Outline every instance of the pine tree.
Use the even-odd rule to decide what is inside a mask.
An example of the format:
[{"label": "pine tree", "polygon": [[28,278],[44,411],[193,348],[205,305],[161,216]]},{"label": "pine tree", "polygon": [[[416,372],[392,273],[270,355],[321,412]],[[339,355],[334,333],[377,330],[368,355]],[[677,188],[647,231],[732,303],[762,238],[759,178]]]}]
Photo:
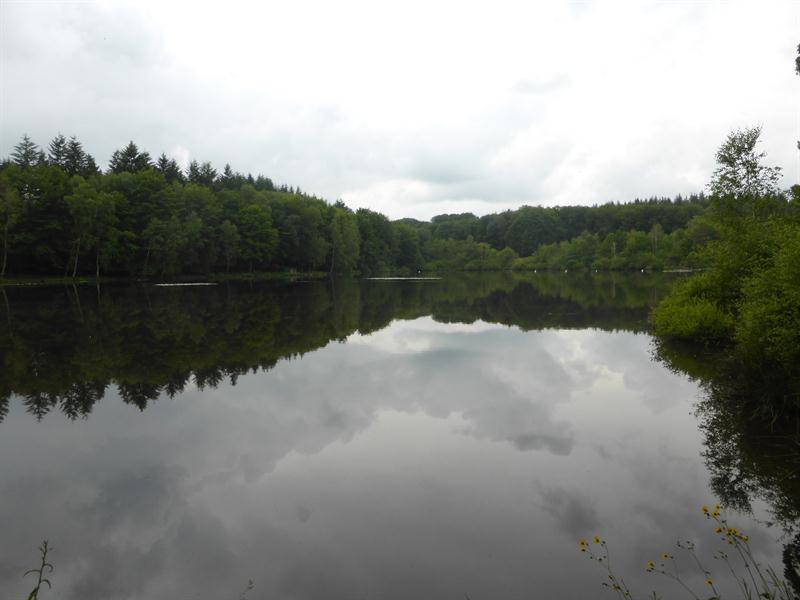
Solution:
[{"label": "pine tree", "polygon": [[96,162],[92,155],[86,153],[86,156],[81,174],[84,178],[88,178],[92,176],[100,173],[100,170],[96,163]]},{"label": "pine tree", "polygon": [[154,166],[155,169],[163,174],[167,182],[179,181],[182,182],[184,177],[177,163],[174,159],[169,159],[163,152],[157,160]]},{"label": "pine tree", "polygon": [[75,136],[71,136],[66,145],[62,168],[71,176],[82,174],[87,166],[87,155],[83,149],[81,142]]},{"label": "pine tree", "polygon": [[26,133],[22,139],[14,148],[14,150],[11,154],[12,161],[19,166],[23,168],[34,166],[39,160],[41,153],[37,144],[33,143]]},{"label": "pine tree", "polygon": [[200,183],[207,186],[212,186],[215,181],[217,177],[217,172],[212,166],[210,162],[203,162],[200,167]]},{"label": "pine tree", "polygon": [[212,186],[216,178],[217,174],[216,170],[212,167],[210,162],[206,162],[199,164],[196,160],[192,160],[189,166],[188,180],[192,183],[208,186]]},{"label": "pine tree", "polygon": [[200,168],[199,164],[196,160],[192,160],[189,165],[188,169],[187,178],[189,182],[194,183],[199,183],[200,177]]},{"label": "pine tree", "polygon": [[228,189],[233,188],[233,182],[235,175],[232,169],[227,162],[224,167],[223,174],[221,175],[219,180],[223,188]]},{"label": "pine tree", "polygon": [[130,141],[128,145],[122,150],[116,150],[112,155],[109,165],[109,170],[114,173],[130,172],[135,173],[146,170],[152,166],[150,155],[144,151],[140,152],[134,141]]},{"label": "pine tree", "polygon": [[48,159],[50,164],[57,166],[65,170],[65,161],[67,149],[67,140],[63,134],[59,133],[50,143],[48,147]]}]

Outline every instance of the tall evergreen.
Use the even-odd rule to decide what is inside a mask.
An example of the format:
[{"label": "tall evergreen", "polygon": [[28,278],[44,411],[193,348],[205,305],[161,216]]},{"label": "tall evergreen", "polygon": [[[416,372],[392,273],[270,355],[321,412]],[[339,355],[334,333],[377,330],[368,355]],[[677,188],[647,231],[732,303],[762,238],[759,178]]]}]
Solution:
[{"label": "tall evergreen", "polygon": [[113,153],[109,163],[109,170],[113,173],[121,173],[125,172],[136,173],[146,170],[152,166],[152,162],[149,153],[144,151],[140,152],[134,141],[130,141],[126,147]]},{"label": "tall evergreen", "polygon": [[179,166],[175,160],[168,158],[163,152],[159,157],[153,167],[158,171],[163,174],[167,182],[172,182],[177,181],[182,182],[185,178]]},{"label": "tall evergreen", "polygon": [[67,140],[63,134],[59,133],[50,143],[48,147],[48,162],[65,170],[66,164],[65,162],[67,150]]},{"label": "tall evergreen", "polygon": [[12,161],[19,166],[23,168],[27,168],[33,166],[41,161],[41,152],[37,144],[32,141],[27,134],[24,134],[22,140],[15,146],[11,154]]},{"label": "tall evergreen", "polygon": [[70,175],[84,175],[88,164],[88,156],[84,150],[81,142],[75,136],[71,136],[65,147],[63,163],[62,169]]}]

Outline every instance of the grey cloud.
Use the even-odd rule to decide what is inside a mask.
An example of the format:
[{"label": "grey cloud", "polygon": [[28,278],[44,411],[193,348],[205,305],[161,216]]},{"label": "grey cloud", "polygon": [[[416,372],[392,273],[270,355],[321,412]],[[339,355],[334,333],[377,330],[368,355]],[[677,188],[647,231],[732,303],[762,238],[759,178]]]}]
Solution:
[{"label": "grey cloud", "polygon": [[143,595],[149,583],[163,572],[165,567],[166,553],[164,545],[156,544],[148,550],[142,551],[129,546],[121,547],[110,544],[95,544],[81,551],[83,563],[78,566],[73,580],[63,596],[73,600],[85,600],[89,598],[131,598]]},{"label": "grey cloud", "polygon": [[[178,501],[185,493],[181,488],[187,476],[185,469],[155,464],[149,466],[144,470],[119,470],[99,488],[95,499],[81,508],[82,516],[93,521],[98,529],[107,530],[126,527],[132,521],[140,528],[145,521],[152,525],[164,520],[174,501]],[[120,515],[124,515],[124,520],[120,520]]]},{"label": "grey cloud", "polygon": [[578,491],[559,488],[546,488],[540,490],[541,506],[549,514],[555,518],[561,530],[568,534],[570,538],[575,540],[581,537],[586,537],[595,533],[599,530],[600,521],[592,500]]},{"label": "grey cloud", "polygon": [[549,450],[553,454],[565,456],[571,452],[573,444],[573,440],[569,437],[559,437],[551,433],[524,433],[507,438],[511,443],[520,450],[524,451],[545,449]]}]

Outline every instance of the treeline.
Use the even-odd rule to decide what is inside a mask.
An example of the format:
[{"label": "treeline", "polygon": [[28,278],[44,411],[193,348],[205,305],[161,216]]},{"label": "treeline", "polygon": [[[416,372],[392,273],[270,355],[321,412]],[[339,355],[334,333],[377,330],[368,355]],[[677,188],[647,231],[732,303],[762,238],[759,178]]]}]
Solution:
[{"label": "treeline", "polygon": [[407,219],[403,220],[435,239],[473,240],[480,243],[485,243],[497,250],[509,247],[522,257],[530,256],[539,246],[572,239],[585,232],[595,233],[602,237],[615,232],[627,232],[632,230],[647,232],[657,223],[666,234],[685,227],[693,218],[702,214],[708,204],[707,198],[702,193],[685,198],[679,195],[673,199],[662,197],[655,197],[644,200],[637,199],[630,203],[609,203],[599,206],[534,207],[524,206],[519,209],[478,217],[470,213],[441,215],[435,216],[429,223]]},{"label": "treeline", "polygon": [[580,235],[570,240],[540,246],[531,256],[515,260],[512,266],[516,269],[536,270],[541,269],[569,269],[622,270],[633,269],[662,270],[669,267],[697,268],[703,266],[706,260],[702,250],[707,243],[719,237],[714,223],[701,216],[693,218],[686,227],[666,233],[658,222],[647,232],[635,230],[611,232],[603,236],[585,231]]},{"label": "treeline", "polygon": [[[321,271],[345,274],[411,274],[419,271],[494,270],[585,266],[605,269],[654,268],[692,264],[695,245],[704,238],[698,223],[707,203],[704,196],[661,198],[591,207],[526,207],[478,218],[471,214],[435,216],[429,223],[408,219],[391,221],[384,215],[367,209],[351,210],[340,201],[330,203],[290,186],[275,184],[268,176],[237,173],[227,164],[220,173],[208,162],[191,161],[186,171],[164,154],[155,159],[132,143],[114,152],[104,173],[76,138],[59,135],[43,151],[26,135],[0,167],[0,233],[2,245],[1,275],[101,275],[169,277],[184,274],[259,271]],[[591,256],[585,254],[587,240],[594,249]]]}]

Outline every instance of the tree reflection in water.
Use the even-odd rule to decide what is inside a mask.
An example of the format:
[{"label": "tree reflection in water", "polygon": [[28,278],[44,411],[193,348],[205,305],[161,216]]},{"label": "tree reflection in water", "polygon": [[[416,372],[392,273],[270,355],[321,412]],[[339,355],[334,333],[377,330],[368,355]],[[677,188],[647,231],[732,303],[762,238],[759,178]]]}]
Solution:
[{"label": "tree reflection in water", "polygon": [[673,345],[657,345],[656,356],[672,370],[687,374],[701,385],[705,393],[695,408],[699,424],[704,436],[704,458],[710,474],[710,487],[723,505],[739,511],[751,512],[754,500],[765,501],[776,523],[786,533],[783,556],[785,577],[800,598],[800,401],[800,377],[795,373],[787,373],[778,368],[755,371],[737,357],[724,352],[713,355],[704,354],[696,349]]},{"label": "tree reflection in water", "polygon": [[199,388],[215,387],[225,379],[235,383],[240,374],[273,367],[278,361],[299,356],[357,332],[365,334],[380,330],[396,319],[410,319],[431,315],[438,321],[469,323],[480,320],[528,329],[592,327],[607,330],[644,331],[649,310],[669,286],[664,276],[648,275],[632,278],[610,275],[596,277],[549,274],[523,277],[507,274],[461,276],[437,281],[320,281],[250,286],[229,284],[211,287],[77,287],[8,288],[5,319],[0,327],[0,358],[4,367],[0,376],[0,421],[6,415],[11,394],[20,396],[29,413],[39,419],[56,408],[71,419],[88,416],[111,384],[115,385],[124,401],[143,410],[162,395],[173,397],[191,383]]}]

